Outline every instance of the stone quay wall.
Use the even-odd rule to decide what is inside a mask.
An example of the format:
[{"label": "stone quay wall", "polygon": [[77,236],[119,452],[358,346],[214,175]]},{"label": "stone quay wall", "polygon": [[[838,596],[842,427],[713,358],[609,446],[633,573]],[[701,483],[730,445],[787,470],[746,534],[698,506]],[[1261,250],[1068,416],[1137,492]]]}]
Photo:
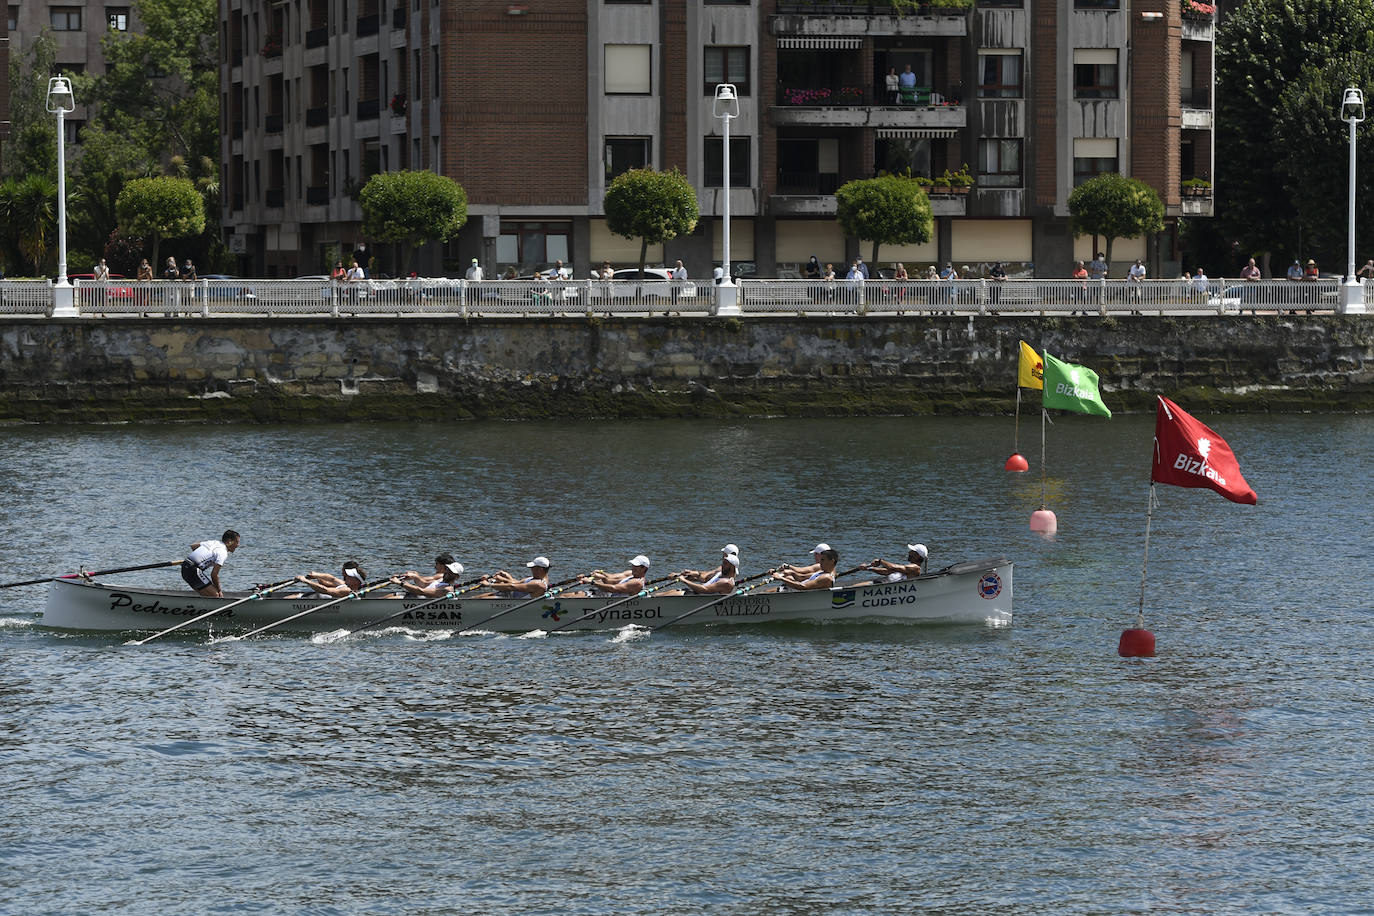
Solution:
[{"label": "stone quay wall", "polygon": [[1014,407],[1019,340],[1099,372],[1105,401],[1114,411],[1152,411],[1156,392],[1178,398],[1197,411],[1366,411],[1374,408],[1374,316],[1050,318],[1030,317],[747,317],[740,319],[694,318],[594,319],[326,318],[0,320],[0,423],[167,422],[281,422],[410,419],[443,421],[466,418],[815,416],[1009,413]]}]

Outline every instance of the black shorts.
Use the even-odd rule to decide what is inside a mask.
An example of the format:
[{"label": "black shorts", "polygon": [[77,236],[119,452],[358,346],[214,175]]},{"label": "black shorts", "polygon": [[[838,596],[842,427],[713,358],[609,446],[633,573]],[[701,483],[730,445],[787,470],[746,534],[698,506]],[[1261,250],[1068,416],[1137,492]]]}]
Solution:
[{"label": "black shorts", "polygon": [[182,578],[193,590],[198,591],[212,583],[211,579],[197,566],[189,560],[184,560],[180,568]]}]

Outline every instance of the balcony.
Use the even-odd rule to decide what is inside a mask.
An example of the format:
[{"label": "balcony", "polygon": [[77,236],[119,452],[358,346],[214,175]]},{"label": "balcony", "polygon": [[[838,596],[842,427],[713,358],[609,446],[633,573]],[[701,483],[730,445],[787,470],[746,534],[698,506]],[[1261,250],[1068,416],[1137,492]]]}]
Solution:
[{"label": "balcony", "polygon": [[875,100],[871,91],[860,87],[782,87],[779,92],[777,104],[769,110],[773,126],[858,127],[951,130],[961,129],[967,125],[967,112],[955,95],[952,101],[943,94],[926,89],[908,91],[906,104],[890,105],[885,93]]},{"label": "balcony", "polygon": [[1210,86],[1200,86],[1198,87],[1184,87],[1180,89],[1180,97],[1181,107],[1188,109],[1210,109],[1211,91]]},{"label": "balcony", "polygon": [[281,133],[283,129],[283,115],[279,113],[274,114],[269,114],[265,115],[264,126],[265,132],[269,134]]},{"label": "balcony", "polygon": [[1185,11],[1182,20],[1181,39],[1188,40],[1210,42],[1214,41],[1215,32],[1214,19],[1210,16],[1191,16]]},{"label": "balcony", "polygon": [[306,201],[307,205],[316,206],[327,205],[329,201],[329,190],[327,186],[315,186],[307,187],[306,192]]},{"label": "balcony", "polygon": [[305,122],[307,127],[315,127],[328,125],[329,115],[327,104],[311,107],[306,109],[305,116]]},{"label": "balcony", "polygon": [[1185,87],[1180,90],[1181,118],[1181,128],[1186,129],[1211,130],[1213,126],[1213,114],[1210,107],[1211,101],[1211,91],[1209,85],[1200,87]]},{"label": "balcony", "polygon": [[317,28],[312,28],[306,31],[305,38],[305,48],[310,49],[327,46],[329,39],[327,26],[322,26]]},{"label": "balcony", "polygon": [[284,204],[284,188],[267,188],[264,193],[264,198],[265,206],[269,208],[281,208]]},{"label": "balcony", "polygon": [[968,12],[972,7],[972,0],[968,0],[961,6],[922,6],[914,11],[897,10],[891,2],[858,3],[794,0],[778,0],[777,14],[772,17],[772,33],[784,40],[793,37],[919,36],[932,37],[965,37],[968,33]]},{"label": "balcony", "polygon": [[964,216],[967,212],[969,193],[967,188],[957,191],[947,189],[943,191],[933,188],[927,190],[933,216],[939,217],[946,216]]},{"label": "balcony", "polygon": [[372,36],[378,34],[380,23],[380,19],[379,14],[374,14],[357,17],[355,24],[355,35],[358,37]]},{"label": "balcony", "polygon": [[369,100],[359,100],[356,106],[356,113],[355,117],[357,121],[377,120],[379,114],[380,106],[379,100],[374,98]]}]

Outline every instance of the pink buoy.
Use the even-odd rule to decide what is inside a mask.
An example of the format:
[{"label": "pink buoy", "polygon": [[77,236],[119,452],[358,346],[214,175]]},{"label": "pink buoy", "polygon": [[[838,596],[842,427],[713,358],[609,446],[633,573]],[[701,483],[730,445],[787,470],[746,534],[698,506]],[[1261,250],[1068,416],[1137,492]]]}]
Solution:
[{"label": "pink buoy", "polygon": [[1026,458],[1019,453],[1014,453],[1005,461],[1004,470],[1011,472],[1024,472],[1028,470],[1028,462]]},{"label": "pink buoy", "polygon": [[1031,514],[1029,525],[1030,530],[1046,534],[1054,534],[1057,530],[1057,519],[1054,512],[1042,507]]},{"label": "pink buoy", "polygon": [[1118,649],[1119,656],[1127,658],[1138,657],[1155,657],[1155,637],[1153,633],[1145,629],[1139,628],[1128,628],[1121,633]]}]

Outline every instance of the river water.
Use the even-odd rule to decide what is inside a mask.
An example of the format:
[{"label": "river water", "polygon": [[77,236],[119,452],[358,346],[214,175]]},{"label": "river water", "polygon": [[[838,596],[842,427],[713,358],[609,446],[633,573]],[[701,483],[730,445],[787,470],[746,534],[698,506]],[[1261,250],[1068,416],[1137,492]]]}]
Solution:
[{"label": "river water", "polygon": [[[1202,417],[1231,442],[1260,505],[1236,506],[1208,492],[1161,488],[1152,531],[1145,621],[1160,640],[1157,659],[1120,660],[1114,649],[1138,602],[1153,418],[1059,417],[1049,431],[1045,496],[1062,529],[1051,542],[1026,530],[1041,497],[1038,417],[1019,430],[1033,473],[1003,473],[1014,430],[1008,418],[201,428],[11,428],[0,431],[0,580],[180,558],[190,541],[237,527],[245,542],[223,573],[229,588],[357,558],[372,575],[426,565],[443,549],[478,571],[549,554],[555,579],[647,552],[660,569],[711,564],[726,541],[740,544],[746,574],[829,541],[846,565],[925,541],[934,566],[1001,553],[1016,561],[1016,622],[1009,628],[860,625],[622,630],[541,638],[377,632],[334,642],[291,636],[207,646],[196,634],[131,648],[120,634],[64,633],[40,627],[41,587],[0,591],[0,913],[46,913],[1084,913],[1370,912],[1374,899],[1370,750],[1371,474],[1374,417]],[[174,569],[116,579],[171,585]]]}]

